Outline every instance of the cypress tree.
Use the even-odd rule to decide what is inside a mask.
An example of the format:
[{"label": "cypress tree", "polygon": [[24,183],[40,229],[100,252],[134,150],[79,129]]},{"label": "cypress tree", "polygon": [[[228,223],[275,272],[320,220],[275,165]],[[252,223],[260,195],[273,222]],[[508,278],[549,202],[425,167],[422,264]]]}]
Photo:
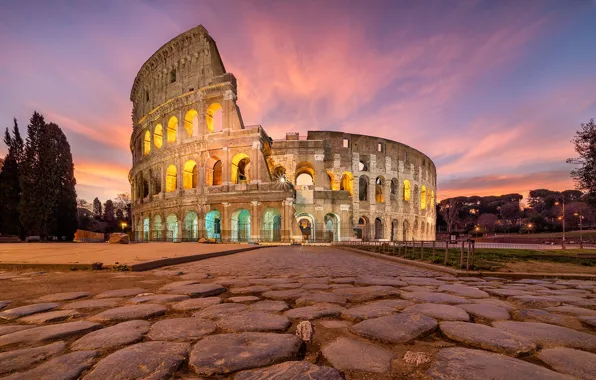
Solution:
[{"label": "cypress tree", "polygon": [[96,219],[101,219],[103,215],[102,206],[102,205],[99,199],[96,197],[93,202],[93,211]]},{"label": "cypress tree", "polygon": [[8,148],[8,152],[5,158],[4,164],[0,173],[0,232],[7,234],[15,234],[24,239],[25,233],[20,220],[20,216],[19,207],[21,195],[21,188],[19,180],[24,151],[24,144],[18,128],[17,120],[15,118],[12,137],[7,128],[5,132],[4,142]]}]

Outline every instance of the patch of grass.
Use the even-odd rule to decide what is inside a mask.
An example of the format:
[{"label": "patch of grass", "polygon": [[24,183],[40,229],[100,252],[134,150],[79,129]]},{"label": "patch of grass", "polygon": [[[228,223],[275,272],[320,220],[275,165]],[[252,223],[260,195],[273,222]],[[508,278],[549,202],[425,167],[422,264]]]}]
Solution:
[{"label": "patch of grass", "polygon": [[[545,232],[543,233],[534,233],[528,234],[518,233],[502,234],[498,234],[497,238],[509,237],[514,238],[522,238],[543,239],[558,238],[562,238],[563,234],[562,232]],[[581,235],[585,239],[596,240],[596,230],[585,230],[580,233],[580,231],[575,230],[573,231],[567,231],[565,235],[567,239],[571,238],[575,239],[579,239]]]}]

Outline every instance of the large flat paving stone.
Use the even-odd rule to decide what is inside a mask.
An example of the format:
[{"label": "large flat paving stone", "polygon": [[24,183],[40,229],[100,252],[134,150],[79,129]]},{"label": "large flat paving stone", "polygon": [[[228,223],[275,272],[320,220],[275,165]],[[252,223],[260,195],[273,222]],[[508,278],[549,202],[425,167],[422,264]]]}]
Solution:
[{"label": "large flat paving stone", "polygon": [[12,301],[6,300],[0,300],[0,310],[4,308],[10,304],[12,303]]},{"label": "large flat paving stone", "polygon": [[488,304],[462,304],[457,306],[458,307],[478,318],[489,320],[507,320],[511,318],[509,311],[501,307]]},{"label": "large flat paving stone", "polygon": [[294,300],[300,298],[309,293],[302,289],[290,289],[288,290],[277,290],[267,291],[261,294],[263,297],[276,300]]},{"label": "large flat paving stone", "polygon": [[70,320],[81,316],[81,314],[75,310],[56,310],[48,312],[35,314],[24,317],[19,320],[21,322],[31,324],[42,324]]},{"label": "large flat paving stone", "polygon": [[578,318],[580,321],[593,327],[596,327],[596,316],[579,316]]},{"label": "large flat paving stone", "polygon": [[281,312],[290,308],[287,303],[283,301],[266,300],[264,301],[260,301],[250,305],[249,308],[256,311],[277,312]]},{"label": "large flat paving stone", "polygon": [[22,317],[37,313],[43,312],[57,308],[61,304],[53,302],[51,303],[40,303],[23,306],[9,309],[0,312],[0,319],[9,320],[15,320]]},{"label": "large flat paving stone", "polygon": [[467,312],[458,307],[450,305],[426,303],[409,306],[402,311],[407,313],[420,314],[433,318],[445,321],[469,321],[469,316]]},{"label": "large flat paving stone", "polygon": [[92,366],[96,361],[99,354],[97,351],[79,351],[69,353],[56,357],[52,358],[40,365],[28,371],[13,374],[2,379],[15,380],[29,380],[33,379],[48,380],[71,380],[78,379],[81,373]]},{"label": "large flat paving stone", "polygon": [[128,288],[124,289],[118,289],[114,290],[106,291],[97,295],[95,298],[100,299],[107,298],[122,297],[126,297],[135,296],[146,292],[146,290],[142,288]]},{"label": "large flat paving stone", "polygon": [[222,301],[220,297],[207,297],[203,298],[198,298],[185,300],[175,304],[171,307],[175,310],[184,311],[195,310],[199,310],[221,303]]},{"label": "large flat paving stone", "polygon": [[154,294],[152,295],[138,296],[130,299],[128,302],[134,304],[149,303],[160,304],[185,300],[191,298],[187,295],[167,294]]},{"label": "large flat paving stone", "polygon": [[0,336],[0,348],[14,344],[32,344],[84,334],[102,328],[100,324],[87,321],[77,321],[38,327],[20,331]]},{"label": "large flat paving stone", "polygon": [[463,297],[472,298],[485,298],[489,297],[489,294],[477,288],[465,285],[453,284],[454,285],[447,284],[449,285],[443,285],[438,288],[438,292],[444,292],[452,294]]},{"label": "large flat paving stone", "polygon": [[354,280],[353,284],[361,286],[374,285],[388,286],[401,287],[409,284],[396,278],[387,276],[376,276],[368,275],[366,276],[361,276]]},{"label": "large flat paving stone", "polygon": [[483,298],[479,299],[472,299],[473,303],[480,304],[486,304],[500,307],[509,311],[517,309],[514,305],[509,302],[498,299],[492,298]]},{"label": "large flat paving stone", "polygon": [[407,313],[401,313],[393,315],[365,320],[350,327],[350,331],[363,337],[375,339],[385,342],[392,343],[405,343],[412,340],[429,333],[436,329],[438,324],[436,320],[423,315]]},{"label": "large flat paving stone", "polygon": [[295,359],[303,342],[296,335],[287,334],[247,332],[235,334],[222,334],[207,336],[195,345],[190,355],[189,365],[198,375],[205,376],[222,375],[241,370],[261,367],[278,363],[284,361]]},{"label": "large flat paving stone", "polygon": [[167,308],[163,305],[149,304],[140,304],[138,305],[129,305],[107,310],[95,315],[94,315],[88,319],[92,321],[103,322],[122,321],[126,320],[150,318],[163,315],[167,312]]},{"label": "large flat paving stone", "polygon": [[112,308],[120,304],[124,301],[124,298],[106,298],[104,299],[97,299],[81,300],[63,304],[59,307],[62,309],[82,309],[84,310],[93,309]]},{"label": "large flat paving stone", "polygon": [[228,332],[254,332],[258,331],[267,332],[284,332],[291,324],[290,320],[287,317],[267,312],[247,310],[241,312],[229,315],[224,318],[219,319],[216,323],[219,328]]},{"label": "large flat paving stone", "polygon": [[321,318],[326,317],[335,317],[340,316],[344,309],[344,308],[336,304],[327,304],[323,303],[309,306],[301,307],[289,310],[285,312],[286,316],[293,319],[309,320]]},{"label": "large flat paving stone", "polygon": [[177,294],[188,295],[193,298],[198,298],[215,296],[225,292],[226,288],[218,284],[213,283],[211,284],[199,284],[187,285],[175,287],[168,292]]},{"label": "large flat paving stone", "polygon": [[221,318],[228,315],[244,311],[249,307],[243,304],[231,303],[224,303],[210,306],[200,311],[193,314],[192,317],[198,317],[202,318],[215,319]]},{"label": "large flat paving stone", "polygon": [[515,335],[524,337],[534,342],[540,347],[552,347],[561,346],[580,349],[590,351],[596,351],[596,335],[584,333],[564,327],[543,323],[531,322],[499,321],[492,323],[494,327],[501,329]]},{"label": "large flat paving stone", "polygon": [[321,350],[322,354],[334,367],[342,371],[356,370],[377,373],[383,373],[391,371],[391,362],[395,355],[390,351],[384,348],[374,344],[346,337],[340,337],[332,342],[324,345]]},{"label": "large flat paving stone", "polygon": [[10,324],[8,325],[0,325],[0,336],[4,335],[23,330],[29,329],[34,327],[36,326],[26,325]]},{"label": "large flat paving stone", "polygon": [[289,361],[283,363],[267,367],[239,372],[234,378],[234,380],[260,380],[265,379],[288,380],[309,380],[313,379],[336,380],[343,380],[344,378],[338,370],[330,367],[315,365],[306,361]]},{"label": "large flat paving stone", "polygon": [[536,344],[525,338],[511,334],[496,328],[476,323],[458,322],[440,322],[440,331],[448,338],[466,345],[513,356],[517,356],[534,352],[536,349]]},{"label": "large flat paving stone", "polygon": [[343,305],[347,302],[347,297],[340,294],[332,293],[316,293],[312,294],[308,294],[301,297],[296,300],[296,306],[304,306],[311,305],[319,303],[334,303],[338,304]]},{"label": "large flat paving stone", "polygon": [[555,370],[559,372],[571,375],[583,380],[596,380],[596,354],[574,349],[562,347],[543,349],[537,355],[538,358]]},{"label": "large flat paving stone", "polygon": [[509,298],[515,302],[519,305],[524,308],[544,308],[558,306],[562,303],[558,300],[547,297],[527,295],[520,296],[514,296]]},{"label": "large flat paving stone", "polygon": [[177,281],[169,283],[163,286],[158,290],[163,291],[171,291],[177,288],[184,286],[199,284],[202,282],[195,280],[187,280],[185,281]]},{"label": "large flat paving stone", "polygon": [[61,341],[42,346],[22,349],[1,353],[0,354],[0,375],[20,370],[25,369],[36,363],[63,352],[67,345]]},{"label": "large flat paving stone", "polygon": [[80,338],[71,344],[71,350],[102,350],[135,343],[143,339],[145,335],[149,330],[150,326],[150,322],[141,320],[132,320],[92,332]]},{"label": "large flat paving stone", "polygon": [[476,380],[480,379],[501,380],[526,380],[530,379],[551,380],[572,380],[573,377],[555,372],[541,366],[504,355],[485,351],[458,347],[441,349],[436,356],[434,361],[429,369],[426,373],[431,379],[438,380]]},{"label": "large flat paving stone", "polygon": [[249,286],[236,288],[232,288],[230,289],[230,293],[235,294],[245,294],[262,293],[271,290],[269,287],[262,285],[256,285],[252,286]]},{"label": "large flat paving stone", "polygon": [[523,321],[538,322],[563,326],[566,326],[569,322],[568,317],[563,316],[555,314],[545,310],[539,309],[521,309],[512,313],[515,315],[515,319]]},{"label": "large flat paving stone", "polygon": [[158,341],[196,341],[204,336],[212,333],[216,330],[217,326],[211,321],[199,318],[192,317],[190,318],[177,318],[165,319],[157,322],[152,326],[147,336],[150,339]]},{"label": "large flat paving stone", "polygon": [[250,303],[255,302],[260,300],[260,298],[256,296],[252,296],[248,295],[250,296],[240,296],[230,297],[225,300],[225,302],[244,303]]},{"label": "large flat paving stone", "polygon": [[376,286],[356,287],[350,288],[341,288],[333,289],[333,292],[345,296],[350,302],[355,303],[364,302],[376,299],[398,294],[397,289],[393,287],[387,286],[381,286],[380,285]]},{"label": "large flat paving stone", "polygon": [[448,294],[432,292],[427,292],[420,291],[416,292],[402,292],[401,295],[402,298],[414,301],[429,303],[433,303],[452,304],[452,305],[470,303],[471,301],[462,297],[457,296]]},{"label": "large flat paving stone", "polygon": [[424,277],[402,277],[400,278],[403,282],[404,281],[410,285],[423,286],[440,286],[445,284],[445,282],[434,278]]},{"label": "large flat paving stone", "polygon": [[411,302],[403,300],[380,300],[376,301],[373,301],[357,306],[344,310],[341,315],[342,318],[354,321],[364,320],[393,314],[413,304]]},{"label": "large flat paving stone", "polygon": [[190,346],[186,343],[162,342],[146,342],[133,345],[114,352],[103,359],[97,364],[93,370],[83,377],[84,380],[99,380],[116,379],[120,380],[137,379],[150,379],[155,380],[166,379],[170,379],[174,373],[186,359]]},{"label": "large flat paving stone", "polygon": [[92,294],[89,292],[66,292],[64,293],[56,293],[43,296],[38,299],[38,301],[43,302],[58,302],[74,300],[88,297]]},{"label": "large flat paving stone", "polygon": [[506,297],[521,296],[529,296],[532,294],[530,293],[525,291],[513,289],[499,288],[495,289],[485,289],[485,291],[491,295],[506,298]]},{"label": "large flat paving stone", "polygon": [[562,305],[564,306],[549,307],[544,310],[546,310],[555,313],[565,314],[569,315],[580,316],[596,316],[596,310],[593,310],[580,307],[567,305]]}]

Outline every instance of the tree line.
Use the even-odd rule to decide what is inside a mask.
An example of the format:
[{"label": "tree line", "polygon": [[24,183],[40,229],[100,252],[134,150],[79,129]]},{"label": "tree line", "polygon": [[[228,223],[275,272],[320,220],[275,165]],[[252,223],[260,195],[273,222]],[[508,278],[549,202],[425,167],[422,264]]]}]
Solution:
[{"label": "tree line", "polygon": [[16,118],[11,133],[7,127],[3,140],[9,149],[0,172],[0,234],[16,235],[23,240],[28,236],[39,236],[41,240],[54,239],[64,241],[72,240],[77,229],[77,211],[74,168],[70,146],[65,135],[57,124],[46,121],[40,113],[34,112],[27,127],[27,136],[23,141]]},{"label": "tree line", "polygon": [[96,197],[91,204],[83,199],[78,199],[77,204],[79,212],[79,228],[85,230],[107,233],[121,231],[125,231],[129,229],[131,222],[131,210],[130,195],[126,193],[120,193],[113,199],[108,199],[104,204]]}]

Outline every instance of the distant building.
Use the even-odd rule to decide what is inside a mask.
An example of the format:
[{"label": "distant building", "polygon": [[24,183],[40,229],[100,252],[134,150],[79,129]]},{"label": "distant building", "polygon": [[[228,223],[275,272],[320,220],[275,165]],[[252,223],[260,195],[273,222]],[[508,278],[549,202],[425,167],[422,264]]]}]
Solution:
[{"label": "distant building", "polygon": [[[132,227],[138,240],[178,240],[194,241],[202,237],[230,241],[259,242],[282,241],[334,241],[358,238],[366,240],[434,240],[436,217],[436,167],[428,156],[405,144],[378,137],[332,131],[308,131],[306,136],[289,132],[284,140],[272,140],[261,125],[248,126],[244,124],[237,101],[237,82],[234,75],[226,71],[215,42],[204,27],[198,26],[179,35],[164,45],[145,62],[136,76],[131,92],[133,128],[130,143],[133,165],[129,175],[132,198]],[[363,126],[363,130],[374,132],[375,125]]]}]

